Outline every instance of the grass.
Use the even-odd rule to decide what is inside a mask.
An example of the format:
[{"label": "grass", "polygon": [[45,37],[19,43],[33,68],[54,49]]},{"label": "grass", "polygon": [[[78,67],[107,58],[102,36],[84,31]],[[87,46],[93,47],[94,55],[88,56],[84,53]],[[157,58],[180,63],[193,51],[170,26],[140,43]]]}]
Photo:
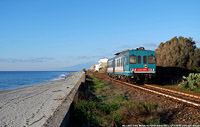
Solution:
[{"label": "grass", "polygon": [[[144,124],[162,124],[157,116],[157,114],[155,113],[158,109],[158,105],[139,102],[141,103],[134,103],[130,101],[127,97],[122,94],[116,93],[112,90],[111,90],[109,86],[112,85],[110,82],[102,82],[102,81],[98,79],[93,77],[89,77],[91,79],[85,83],[87,84],[83,85],[79,94],[79,99],[72,104],[72,109],[70,117],[70,123],[74,126],[80,126],[84,127],[89,126],[94,127],[92,126],[99,127],[104,126],[108,127],[117,126],[121,126],[124,124],[134,124],[131,122],[136,121],[137,123]],[[138,122],[137,119],[141,119]]]},{"label": "grass", "polygon": [[200,88],[195,89],[191,90],[190,88],[178,88],[178,89],[191,92],[198,93],[200,93]]},{"label": "grass", "polygon": [[183,79],[178,85],[170,86],[168,84],[168,87],[176,89],[185,90],[183,91],[188,91],[196,93],[200,93],[200,73],[190,73],[187,77],[183,76],[182,79]]},{"label": "grass", "polygon": [[169,88],[180,90],[192,92],[196,93],[200,93],[200,88],[198,88],[191,90],[190,88],[180,87],[177,85],[167,85],[164,87]]}]

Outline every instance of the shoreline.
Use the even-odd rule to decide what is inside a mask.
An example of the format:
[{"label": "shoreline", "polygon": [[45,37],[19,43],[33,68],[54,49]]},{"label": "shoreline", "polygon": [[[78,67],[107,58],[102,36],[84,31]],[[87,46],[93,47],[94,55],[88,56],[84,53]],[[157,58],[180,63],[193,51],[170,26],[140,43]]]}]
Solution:
[{"label": "shoreline", "polygon": [[64,80],[68,80],[67,79],[71,74],[78,72],[77,71],[75,72],[68,72],[68,74],[66,78],[66,79],[61,79],[50,81],[43,82],[35,84],[27,85],[21,87],[10,89],[0,90],[0,95],[2,93],[11,91],[25,88],[35,86],[44,84],[48,83],[53,82]]},{"label": "shoreline", "polygon": [[37,84],[29,85],[22,87],[10,89],[4,90],[0,90],[0,95],[2,93],[15,91],[16,90],[20,90],[24,89],[35,86],[39,86],[47,83],[51,83],[63,80],[65,79],[58,79],[60,80],[50,81],[46,82]]},{"label": "shoreline", "polygon": [[54,113],[61,104],[66,96],[67,96],[74,87],[79,80],[83,74],[82,72],[70,72],[67,78],[65,79],[58,80],[29,86],[14,89],[10,90],[0,91],[0,120],[1,126],[12,126],[19,127],[23,126],[38,127],[43,125],[49,118],[53,116]]}]

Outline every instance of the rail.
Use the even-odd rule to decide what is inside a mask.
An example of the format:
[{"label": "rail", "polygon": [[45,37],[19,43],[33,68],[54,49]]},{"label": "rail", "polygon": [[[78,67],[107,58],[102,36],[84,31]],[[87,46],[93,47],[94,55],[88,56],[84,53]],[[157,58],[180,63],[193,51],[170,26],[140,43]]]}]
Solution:
[{"label": "rail", "polygon": [[[135,87],[135,88],[150,92],[155,94],[163,96],[167,98],[173,99],[173,100],[187,104],[193,106],[200,108],[200,103],[195,102],[185,98],[184,97],[185,96],[197,99],[200,99],[200,96],[198,96],[186,93],[173,90],[172,90],[165,88],[159,87],[154,85],[150,85],[146,84],[143,86],[140,86],[129,83],[114,79],[111,79],[114,81],[119,83],[129,85],[127,86]],[[171,93],[182,95],[185,95],[182,97],[184,98],[177,97],[173,95],[167,94],[160,91],[156,91],[159,90],[162,90],[167,91]],[[152,90],[152,89],[145,87],[145,86],[152,87],[150,88],[154,88],[158,89],[156,90]]]}]

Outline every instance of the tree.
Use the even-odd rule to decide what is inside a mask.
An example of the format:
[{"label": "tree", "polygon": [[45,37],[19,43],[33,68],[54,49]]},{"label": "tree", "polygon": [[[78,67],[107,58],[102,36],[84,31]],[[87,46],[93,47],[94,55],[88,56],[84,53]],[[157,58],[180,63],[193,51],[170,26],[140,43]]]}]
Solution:
[{"label": "tree", "polygon": [[156,53],[157,61],[157,65],[162,66],[166,66],[179,67],[188,69],[196,71],[200,71],[200,49],[195,47],[197,46],[196,45],[192,38],[185,38],[181,36],[179,38],[175,37],[170,40],[165,42],[165,43],[162,42],[155,51]]}]

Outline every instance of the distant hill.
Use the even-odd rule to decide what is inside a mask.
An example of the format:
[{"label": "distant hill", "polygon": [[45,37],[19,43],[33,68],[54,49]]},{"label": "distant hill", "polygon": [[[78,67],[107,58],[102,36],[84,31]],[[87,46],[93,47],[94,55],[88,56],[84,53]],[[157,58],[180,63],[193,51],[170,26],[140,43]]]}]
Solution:
[{"label": "distant hill", "polygon": [[60,68],[57,70],[62,71],[80,71],[84,68],[88,70],[89,69],[91,65],[97,64],[97,62],[93,61],[91,61],[86,63],[80,64],[79,64],[67,67]]}]

